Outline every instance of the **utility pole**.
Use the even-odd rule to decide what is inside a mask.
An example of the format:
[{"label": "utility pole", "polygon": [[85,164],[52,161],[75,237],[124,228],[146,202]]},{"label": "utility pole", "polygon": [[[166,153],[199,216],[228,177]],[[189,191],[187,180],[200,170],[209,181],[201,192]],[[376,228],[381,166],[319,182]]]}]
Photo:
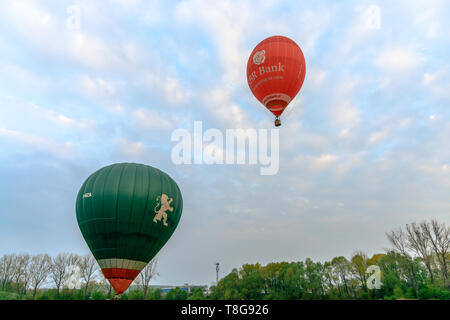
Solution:
[{"label": "utility pole", "polygon": [[219,262],[216,262],[216,286],[217,286],[219,279]]}]

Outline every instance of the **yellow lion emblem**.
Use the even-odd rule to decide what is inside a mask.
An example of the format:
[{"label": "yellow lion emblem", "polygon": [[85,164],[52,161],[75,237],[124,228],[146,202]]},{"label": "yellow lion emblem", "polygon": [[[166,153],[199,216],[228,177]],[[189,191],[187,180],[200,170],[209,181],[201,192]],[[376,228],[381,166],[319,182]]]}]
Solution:
[{"label": "yellow lion emblem", "polygon": [[[158,202],[154,209],[155,215],[153,222],[158,223],[156,222],[161,221],[162,218],[163,220],[163,225],[168,227],[167,220],[168,217],[166,211],[174,212],[173,211],[173,207],[169,206],[173,200],[173,198],[169,198],[167,194],[161,194],[163,195],[157,197],[157,202]],[[160,206],[159,210],[156,209]]]}]

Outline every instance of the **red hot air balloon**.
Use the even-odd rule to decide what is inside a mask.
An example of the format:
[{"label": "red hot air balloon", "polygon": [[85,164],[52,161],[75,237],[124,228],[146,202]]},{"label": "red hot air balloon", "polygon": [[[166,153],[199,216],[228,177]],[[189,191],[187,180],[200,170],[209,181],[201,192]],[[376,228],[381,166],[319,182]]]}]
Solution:
[{"label": "red hot air balloon", "polygon": [[287,106],[294,98],[301,88],[304,81],[306,68],[304,56],[299,46],[292,40],[283,36],[272,36],[260,42],[253,50],[249,58],[247,66],[247,78],[250,89],[256,98],[275,115],[275,126],[281,125],[279,117]]}]

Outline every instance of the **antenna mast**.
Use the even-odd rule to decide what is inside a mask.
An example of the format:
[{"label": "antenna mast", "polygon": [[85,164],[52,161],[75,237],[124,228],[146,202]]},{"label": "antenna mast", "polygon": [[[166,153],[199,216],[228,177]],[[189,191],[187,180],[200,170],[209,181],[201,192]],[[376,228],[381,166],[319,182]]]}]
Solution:
[{"label": "antenna mast", "polygon": [[219,262],[216,262],[216,286],[217,286],[219,278]]}]

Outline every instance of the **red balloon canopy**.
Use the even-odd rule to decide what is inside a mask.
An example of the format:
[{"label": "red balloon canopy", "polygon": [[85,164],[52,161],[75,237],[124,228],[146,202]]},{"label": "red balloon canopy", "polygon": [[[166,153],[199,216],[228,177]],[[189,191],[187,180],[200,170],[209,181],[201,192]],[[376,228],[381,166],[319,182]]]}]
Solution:
[{"label": "red balloon canopy", "polygon": [[297,94],[301,88],[305,77],[305,73],[306,69],[304,56],[299,46],[292,40],[283,36],[273,36],[264,40],[257,45],[252,52],[249,58],[247,66],[247,78],[249,86],[252,92],[257,99],[277,117],[279,117],[287,106]]}]

